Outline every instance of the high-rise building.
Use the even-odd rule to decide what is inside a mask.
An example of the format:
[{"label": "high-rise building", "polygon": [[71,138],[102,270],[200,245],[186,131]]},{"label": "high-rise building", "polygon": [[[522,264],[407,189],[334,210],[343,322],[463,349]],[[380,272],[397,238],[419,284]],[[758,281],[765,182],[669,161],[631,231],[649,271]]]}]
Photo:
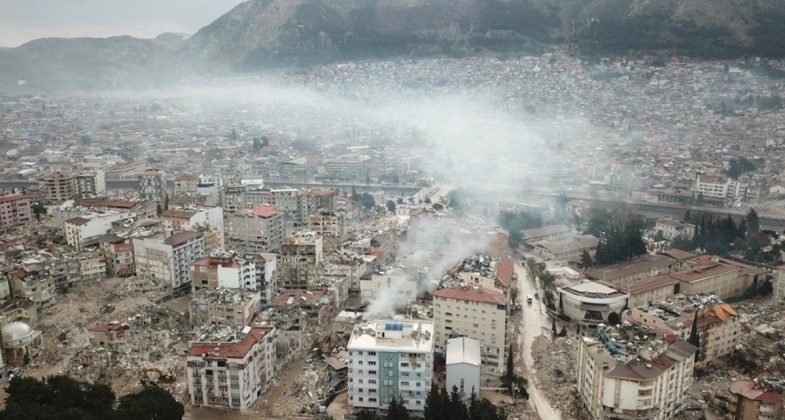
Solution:
[{"label": "high-rise building", "polygon": [[201,335],[192,343],[187,359],[187,372],[188,390],[192,405],[199,406],[220,407],[243,410],[248,408],[265,392],[271,387],[276,371],[276,353],[277,331],[274,327],[253,327],[248,326],[238,332],[233,328],[219,328],[217,333],[209,332]]},{"label": "high-rise building", "polygon": [[582,336],[578,338],[577,376],[579,397],[590,418],[599,420],[617,418],[662,420],[675,418],[677,414],[685,408],[692,379],[695,352],[699,349],[685,341],[679,340],[670,344],[661,340],[655,332],[641,327],[607,328],[600,324],[595,337]]},{"label": "high-rise building", "polygon": [[139,190],[141,198],[148,201],[163,202],[166,197],[166,187],[165,172],[158,169],[151,168],[143,171],[139,176]]},{"label": "high-rise building", "polygon": [[280,283],[283,288],[308,288],[323,272],[323,260],[322,237],[313,232],[298,232],[292,237],[284,240],[278,263],[280,274]]},{"label": "high-rise building", "polygon": [[240,252],[268,252],[280,250],[283,237],[283,215],[277,208],[267,205],[256,205],[251,208],[238,211],[228,217],[227,235],[229,240],[228,247],[233,250]]},{"label": "high-rise building", "polygon": [[138,278],[154,281],[163,289],[174,289],[190,285],[192,280],[191,276],[193,264],[196,259],[205,255],[204,238],[201,233],[185,231],[176,233],[168,237],[157,235],[152,237],[138,238],[133,239],[135,265]]},{"label": "high-rise building", "polygon": [[32,197],[28,195],[19,195],[12,195],[0,196],[0,228],[8,228],[23,225],[32,221],[33,217],[31,207],[31,203]]},{"label": "high-rise building", "polygon": [[77,186],[76,177],[70,174],[65,174],[61,172],[54,172],[39,178],[39,186],[45,200],[52,202],[60,202],[71,199],[77,196],[78,192]]},{"label": "high-rise building", "polygon": [[416,416],[424,412],[426,398],[432,382],[433,344],[433,325],[430,321],[416,320],[403,321],[375,321],[355,326],[347,347],[350,357],[349,370],[348,403],[355,410],[367,409],[380,410],[386,409],[393,398],[400,400],[407,409]]},{"label": "high-rise building", "polygon": [[452,336],[466,336],[480,341],[483,370],[490,373],[499,374],[503,373],[505,368],[506,352],[506,320],[507,310],[505,296],[501,291],[476,286],[458,288],[440,289],[433,292],[435,335],[435,348],[438,353],[446,353],[447,340]]},{"label": "high-rise building", "polygon": [[97,169],[92,169],[79,173],[76,177],[77,192],[80,198],[85,198],[102,196],[106,194],[106,189],[105,174],[103,170]]}]

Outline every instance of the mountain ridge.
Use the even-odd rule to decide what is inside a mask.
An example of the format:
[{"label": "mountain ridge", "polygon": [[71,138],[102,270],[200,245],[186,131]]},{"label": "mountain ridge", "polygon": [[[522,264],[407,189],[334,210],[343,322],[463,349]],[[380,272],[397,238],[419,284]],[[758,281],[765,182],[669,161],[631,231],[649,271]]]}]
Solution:
[{"label": "mountain ridge", "polygon": [[192,35],[166,34],[147,40],[125,36],[106,38],[48,38],[32,41],[12,49],[0,49],[0,86],[16,86],[17,80],[27,80],[26,88],[54,89],[60,87],[72,89],[109,88],[124,85],[149,86],[174,80],[183,75],[255,70],[272,67],[304,66],[341,60],[442,55],[457,56],[487,52],[541,51],[549,45],[565,44],[582,54],[619,54],[663,51],[667,53],[722,58],[750,55],[785,57],[785,2],[778,0],[546,0],[249,0],[238,5]]}]

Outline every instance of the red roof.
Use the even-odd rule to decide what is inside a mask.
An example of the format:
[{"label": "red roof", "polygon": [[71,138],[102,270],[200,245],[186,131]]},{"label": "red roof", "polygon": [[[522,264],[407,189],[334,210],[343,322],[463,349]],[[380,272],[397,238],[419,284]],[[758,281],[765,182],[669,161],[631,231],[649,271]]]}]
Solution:
[{"label": "red roof", "polygon": [[202,357],[206,360],[225,360],[229,358],[242,359],[254,345],[262,340],[266,334],[273,330],[271,327],[252,327],[245,337],[236,342],[229,342],[207,343],[193,342],[188,356],[193,356]]},{"label": "red roof", "polygon": [[197,213],[195,211],[183,210],[167,210],[161,213],[162,218],[186,219],[189,219]]},{"label": "red roof", "polygon": [[282,214],[279,210],[273,206],[261,204],[255,205],[249,210],[254,214],[261,217],[268,218],[276,216]]},{"label": "red roof", "polygon": [[503,287],[507,288],[511,288],[513,284],[514,263],[511,259],[507,258],[502,258],[497,264],[496,275],[496,279]]},{"label": "red roof", "polygon": [[232,267],[236,268],[240,266],[234,257],[225,258],[219,257],[206,257],[197,258],[194,262],[194,266],[211,266],[218,267],[216,266],[227,267]]},{"label": "red roof", "polygon": [[432,296],[450,299],[469,301],[500,305],[506,304],[505,298],[503,293],[496,290],[473,286],[474,287],[440,289],[434,292]]},{"label": "red roof", "polygon": [[25,195],[17,194],[15,195],[10,195],[0,196],[0,202],[5,202],[16,201],[25,199],[29,200],[33,198],[29,195]]},{"label": "red roof", "polygon": [[74,217],[74,218],[67,220],[66,223],[76,225],[84,225],[88,223],[89,219],[84,218],[80,217]]}]

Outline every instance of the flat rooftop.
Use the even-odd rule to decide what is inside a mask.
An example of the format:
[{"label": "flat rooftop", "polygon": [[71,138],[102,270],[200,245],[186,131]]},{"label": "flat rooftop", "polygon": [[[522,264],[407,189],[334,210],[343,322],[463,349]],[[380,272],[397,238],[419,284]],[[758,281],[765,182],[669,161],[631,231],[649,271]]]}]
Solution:
[{"label": "flat rooftop", "polygon": [[347,346],[347,350],[363,350],[420,353],[429,353],[433,351],[434,338],[432,321],[422,320],[406,320],[402,321],[384,320],[378,320],[355,326],[354,331]]}]

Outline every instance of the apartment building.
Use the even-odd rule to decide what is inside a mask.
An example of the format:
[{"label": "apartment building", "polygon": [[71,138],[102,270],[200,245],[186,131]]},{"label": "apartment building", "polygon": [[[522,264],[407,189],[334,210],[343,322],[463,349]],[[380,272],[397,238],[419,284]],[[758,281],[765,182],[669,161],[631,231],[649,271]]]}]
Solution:
[{"label": "apartment building", "polygon": [[745,182],[717,176],[705,175],[698,175],[696,179],[695,188],[695,193],[707,200],[722,201],[738,200],[743,201],[746,199],[748,184]]},{"label": "apartment building", "polygon": [[134,258],[133,240],[130,238],[125,238],[112,234],[99,236],[99,246],[105,260],[106,271],[109,276],[122,277],[130,276],[136,274]]},{"label": "apartment building", "polygon": [[247,208],[246,199],[246,193],[249,189],[248,185],[233,184],[231,185],[224,185],[221,189],[220,203],[225,213],[232,214],[236,212]]},{"label": "apartment building", "polygon": [[689,337],[693,322],[697,319],[697,329],[700,347],[696,363],[698,367],[707,365],[713,360],[731,353],[740,342],[742,333],[742,327],[739,315],[734,307],[726,303],[717,303],[709,298],[700,296],[683,296],[678,298],[674,298],[656,305],[631,308],[623,319],[634,324],[645,326],[661,334],[673,335],[685,340]]},{"label": "apartment building", "polygon": [[387,321],[377,320],[356,326],[347,346],[350,357],[349,366],[348,404],[355,411],[364,409],[377,410],[385,410],[393,398],[401,400],[408,411],[415,416],[422,416],[425,408],[425,402],[432,380],[434,339],[432,322],[421,320]]},{"label": "apartment building", "polygon": [[282,288],[307,288],[323,274],[323,244],[321,236],[313,232],[296,232],[293,237],[291,237],[283,241],[278,261],[278,265],[280,276],[279,283]]},{"label": "apartment building", "polygon": [[482,346],[481,353],[483,370],[490,373],[499,374],[504,373],[506,356],[506,319],[507,311],[505,295],[501,292],[493,289],[488,289],[476,286],[459,288],[440,289],[433,292],[434,331],[435,335],[434,346],[436,352],[445,353],[448,339],[452,336],[466,336],[480,341]]},{"label": "apartment building", "polygon": [[18,265],[8,271],[8,277],[11,294],[16,298],[24,298],[33,302],[34,306],[38,309],[50,306],[55,303],[55,277],[51,275],[46,263],[42,260],[29,258],[24,260]]},{"label": "apartment building", "polygon": [[67,244],[77,250],[82,249],[84,245],[90,242],[97,241],[100,236],[109,233],[112,229],[113,224],[125,220],[132,219],[133,215],[121,213],[109,212],[104,213],[89,213],[66,220],[64,226],[65,236]]},{"label": "apartment building", "polygon": [[138,177],[139,183],[139,192],[142,200],[152,201],[162,203],[166,197],[166,187],[165,172],[155,168],[151,168],[143,171]]},{"label": "apartment building", "polygon": [[785,264],[781,264],[783,265],[778,266],[775,272],[772,280],[773,286],[773,300],[776,302],[782,302],[785,298]]},{"label": "apartment building", "polygon": [[182,196],[193,195],[197,193],[197,187],[200,181],[198,177],[194,175],[190,174],[182,174],[175,177],[174,183],[174,195],[178,196]]},{"label": "apartment building", "polygon": [[283,215],[277,208],[267,205],[256,205],[249,209],[240,210],[228,217],[227,235],[229,248],[239,252],[271,252],[280,250],[284,234]]},{"label": "apartment building", "polygon": [[578,336],[577,375],[577,387],[580,400],[591,419],[640,419],[663,420],[675,418],[686,406],[694,367],[694,354],[698,349],[682,339],[668,344],[644,329],[631,327],[616,328],[599,328],[595,336]]},{"label": "apartment building", "polygon": [[186,362],[188,389],[192,405],[244,410],[248,408],[264,393],[269,389],[276,374],[276,353],[277,331],[274,327],[254,327],[244,327],[240,333],[234,329],[207,327],[217,331],[202,334],[192,343]]},{"label": "apartment building", "polygon": [[203,257],[196,259],[193,264],[192,275],[192,292],[197,293],[204,291],[222,288],[236,289],[257,290],[256,263],[237,258],[234,254],[224,254]]},{"label": "apartment building", "polygon": [[81,281],[95,281],[104,279],[106,276],[106,262],[103,254],[97,250],[87,252],[83,251],[78,254],[77,258],[79,266],[80,278]]},{"label": "apartment building", "polygon": [[325,248],[330,244],[329,249],[336,250],[345,233],[345,215],[343,211],[323,210],[310,214],[307,218],[307,229],[321,235],[325,242]]},{"label": "apartment building", "polygon": [[782,419],[785,414],[782,392],[782,383],[774,384],[766,380],[741,380],[734,383],[729,390],[736,396],[736,400],[732,407],[732,412],[735,420],[773,420]]},{"label": "apartment building", "polygon": [[242,263],[252,263],[255,267],[254,271],[256,278],[256,289],[261,293],[261,302],[264,304],[270,304],[278,289],[277,255],[272,253],[245,253],[240,256]]},{"label": "apartment building", "polygon": [[260,305],[260,295],[258,291],[220,288],[221,289],[203,290],[193,295],[190,301],[190,321],[192,325],[216,325],[235,328],[242,328],[250,325]]},{"label": "apartment building", "polygon": [[31,206],[32,200],[32,196],[18,194],[16,195],[10,195],[0,196],[0,228],[6,229],[11,227],[25,225],[33,220],[33,215]]},{"label": "apartment building", "polygon": [[159,234],[151,237],[133,238],[134,255],[137,277],[155,282],[163,289],[178,288],[191,285],[192,265],[196,259],[205,255],[204,238],[201,233],[185,231],[176,233],[168,237]]},{"label": "apartment building", "polygon": [[92,325],[87,328],[90,345],[94,347],[105,347],[113,350],[125,343],[127,340],[130,328],[128,324],[115,321],[110,322],[99,322]]},{"label": "apartment building", "polygon": [[417,279],[409,276],[401,270],[395,270],[391,267],[379,266],[369,277],[365,277],[360,280],[360,295],[362,304],[368,304],[374,301],[378,297],[383,294],[396,297],[395,302],[402,306],[415,302],[417,295]]},{"label": "apartment building", "polygon": [[75,178],[76,180],[77,193],[80,198],[98,197],[106,194],[106,187],[105,172],[100,169],[93,169],[77,174]]},{"label": "apartment building", "polygon": [[368,157],[364,156],[354,156],[348,155],[346,156],[338,157],[329,160],[325,162],[325,171],[327,176],[334,179],[345,180],[363,180],[368,174],[369,169],[368,165],[369,161]]},{"label": "apartment building", "polygon": [[55,172],[39,177],[39,188],[45,200],[51,202],[62,202],[76,197],[78,193],[76,177],[71,174],[67,174],[60,172]]},{"label": "apartment building", "polygon": [[162,212],[160,217],[162,222],[163,228],[168,231],[177,230],[183,230],[199,232],[203,232],[205,236],[205,246],[207,254],[223,252],[224,248],[224,222],[223,211],[221,207],[203,206],[192,206],[188,208],[172,209]]}]

